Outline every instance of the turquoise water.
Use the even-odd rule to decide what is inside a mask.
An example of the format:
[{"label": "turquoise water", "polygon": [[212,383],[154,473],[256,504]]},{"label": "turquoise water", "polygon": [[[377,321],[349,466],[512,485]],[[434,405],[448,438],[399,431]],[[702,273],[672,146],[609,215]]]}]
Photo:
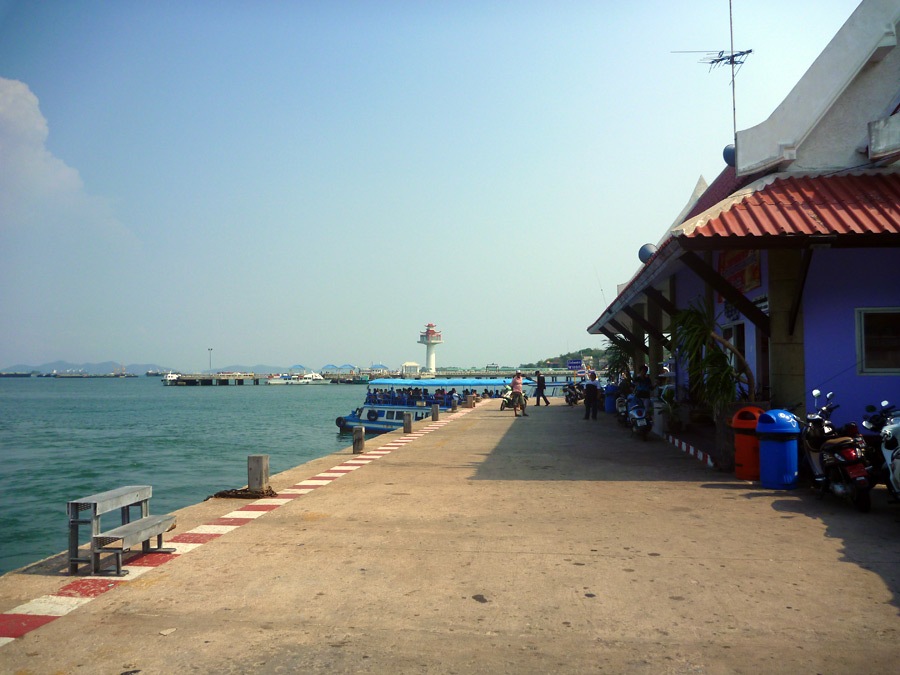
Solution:
[{"label": "turquoise water", "polygon": [[166,387],[156,377],[114,379],[0,378],[0,574],[67,549],[66,501],[127,484],[152,484],[151,513],[165,513],[196,503],[221,490],[241,487],[247,483],[247,455],[269,454],[271,475],[350,446],[352,438],[338,435],[334,420],[363,402],[365,387],[351,385]]}]

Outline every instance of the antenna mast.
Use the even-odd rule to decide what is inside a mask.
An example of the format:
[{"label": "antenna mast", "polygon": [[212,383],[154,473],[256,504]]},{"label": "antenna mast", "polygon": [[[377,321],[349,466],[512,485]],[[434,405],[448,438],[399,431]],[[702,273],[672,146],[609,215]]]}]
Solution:
[{"label": "antenna mast", "polygon": [[[737,148],[736,129],[736,111],[735,58],[730,58],[731,72],[732,103],[733,107],[733,140],[735,148]],[[733,17],[732,0],[729,0],[729,17],[730,39],[730,53],[734,55],[733,22]]]}]

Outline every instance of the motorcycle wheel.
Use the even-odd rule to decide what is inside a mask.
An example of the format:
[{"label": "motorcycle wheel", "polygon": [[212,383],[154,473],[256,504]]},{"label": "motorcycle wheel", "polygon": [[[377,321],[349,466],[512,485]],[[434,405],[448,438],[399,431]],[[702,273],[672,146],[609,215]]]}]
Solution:
[{"label": "motorcycle wheel", "polygon": [[647,441],[648,440],[649,428],[646,426],[641,428],[640,434],[643,441]]},{"label": "motorcycle wheel", "polygon": [[506,402],[502,400],[500,410],[503,411],[506,409]]},{"label": "motorcycle wheel", "polygon": [[854,505],[858,511],[865,513],[871,512],[871,493],[870,489],[863,489],[861,490],[857,490],[853,500]]}]

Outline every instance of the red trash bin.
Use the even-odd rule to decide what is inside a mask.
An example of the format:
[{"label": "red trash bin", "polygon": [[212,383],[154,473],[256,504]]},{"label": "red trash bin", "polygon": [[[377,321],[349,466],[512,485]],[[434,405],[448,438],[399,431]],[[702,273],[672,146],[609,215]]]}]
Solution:
[{"label": "red trash bin", "polygon": [[737,478],[756,481],[760,479],[759,451],[760,447],[759,440],[756,435],[756,428],[759,418],[765,411],[759,407],[748,406],[739,410],[732,418],[732,427],[734,431],[735,453],[735,474]]}]

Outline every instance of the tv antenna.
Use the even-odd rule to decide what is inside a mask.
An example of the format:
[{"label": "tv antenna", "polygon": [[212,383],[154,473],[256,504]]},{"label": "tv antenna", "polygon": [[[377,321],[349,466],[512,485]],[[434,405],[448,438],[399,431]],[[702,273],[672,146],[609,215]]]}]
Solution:
[{"label": "tv antenna", "polygon": [[749,49],[736,51],[734,47],[733,26],[733,13],[732,0],[729,0],[729,16],[730,50],[708,50],[676,51],[671,53],[700,53],[704,55],[699,62],[709,65],[709,71],[726,64],[730,66],[731,72],[732,105],[733,131],[734,142],[736,147],[736,109],[735,76],[753,50]]}]

